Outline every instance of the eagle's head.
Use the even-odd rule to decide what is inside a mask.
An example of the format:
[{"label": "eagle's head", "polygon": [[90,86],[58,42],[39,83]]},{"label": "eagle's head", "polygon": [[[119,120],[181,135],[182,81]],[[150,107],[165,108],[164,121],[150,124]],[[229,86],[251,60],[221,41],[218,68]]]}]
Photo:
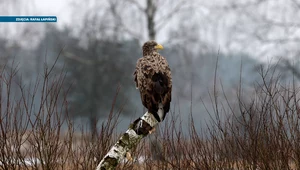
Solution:
[{"label": "eagle's head", "polygon": [[162,45],[157,43],[156,41],[152,40],[145,42],[142,48],[143,50],[143,56],[145,56],[153,54],[153,53],[158,51],[159,50],[163,49],[163,46]]}]

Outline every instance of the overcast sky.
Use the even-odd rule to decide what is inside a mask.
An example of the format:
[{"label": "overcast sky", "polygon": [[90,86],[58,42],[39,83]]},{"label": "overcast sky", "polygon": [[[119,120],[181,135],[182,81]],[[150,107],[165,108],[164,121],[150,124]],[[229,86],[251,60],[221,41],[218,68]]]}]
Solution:
[{"label": "overcast sky", "polygon": [[[63,0],[65,1],[57,0],[31,0],[25,1],[19,0],[18,2],[9,0],[4,0],[2,4],[0,0],[0,15],[4,16],[8,15],[13,16],[18,16],[22,15],[29,16],[40,16],[38,15],[47,16],[57,16],[58,22],[49,24],[54,24],[60,28],[65,24],[69,24],[73,22],[70,17],[71,11],[69,6],[71,5],[70,0]],[[0,23],[0,36],[9,40],[13,41],[17,39],[19,44],[30,48],[34,48],[34,46],[38,44],[39,38],[43,37],[43,32],[45,28],[45,23]],[[30,34],[24,34],[24,32],[28,33]]]},{"label": "overcast sky", "polygon": [[36,12],[36,13],[40,13],[42,15],[53,15],[58,17],[58,23],[56,24],[60,25],[64,23],[69,23],[70,21],[70,8],[67,7],[70,5],[71,5],[70,0],[41,0],[35,0]]},{"label": "overcast sky", "polygon": [[[298,39],[300,39],[300,23],[298,22],[300,17],[299,7],[295,6],[296,0],[278,0],[274,1],[270,0],[262,1],[257,0],[258,3],[251,4],[254,0],[242,0],[238,1],[228,0],[215,0],[209,1],[193,0],[194,3],[190,0],[185,2],[192,4],[195,10],[188,10],[182,15],[177,15],[170,23],[170,19],[165,21],[170,24],[158,32],[157,37],[157,41],[180,41],[186,43],[190,42],[184,37],[196,39],[191,45],[197,45],[201,43],[205,43],[223,51],[229,53],[236,52],[246,53],[261,60],[267,60],[273,56],[286,57],[293,57],[298,49]],[[54,15],[58,17],[58,22],[54,24],[61,28],[64,24],[68,24],[72,28],[77,28],[76,24],[80,23],[79,18],[82,17],[83,13],[92,10],[101,13],[108,12],[103,9],[103,3],[108,2],[103,0],[97,1],[98,5],[93,4],[96,0],[91,0],[88,2],[83,1],[75,8],[71,2],[79,2],[72,0],[33,0],[23,1],[19,0],[19,7],[14,4],[15,1],[5,0],[5,3],[0,4],[0,15]],[[26,37],[22,39],[22,33],[17,34],[23,28],[29,25],[28,31],[37,37],[42,35],[44,23],[0,23],[0,34],[9,39],[18,38],[18,40],[26,40],[32,42],[31,37]],[[127,10],[123,6],[119,10],[124,23],[133,32],[141,31],[145,36],[146,30],[145,18],[141,17],[143,20],[136,21],[140,15]],[[170,8],[170,3],[164,6],[160,6],[160,13],[162,14]],[[182,37],[180,38],[169,36],[170,30]],[[104,24],[111,24],[112,22],[105,20]],[[177,1],[166,1],[167,2],[175,3]],[[74,9],[78,10],[78,16],[75,12]],[[126,35],[125,30],[121,35]],[[108,14],[103,15],[109,18]],[[147,36],[140,41],[144,41]],[[159,21],[159,15],[156,20]]]}]

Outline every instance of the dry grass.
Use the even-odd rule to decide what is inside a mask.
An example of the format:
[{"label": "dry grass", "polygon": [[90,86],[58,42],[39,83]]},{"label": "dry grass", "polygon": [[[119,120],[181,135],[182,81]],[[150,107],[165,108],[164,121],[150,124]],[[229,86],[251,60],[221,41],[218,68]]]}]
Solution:
[{"label": "dry grass", "polygon": [[[149,140],[143,140],[139,146],[131,153],[135,159],[131,162],[125,161],[120,163],[117,169],[161,170],[178,169],[247,169],[251,170],[262,169],[279,169],[300,169],[300,131],[299,88],[294,81],[289,84],[282,84],[276,74],[269,69],[260,68],[261,81],[253,86],[254,91],[251,95],[243,93],[242,87],[237,88],[236,95],[237,104],[233,105],[228,101],[219,100],[217,88],[211,93],[213,109],[211,124],[207,124],[207,129],[199,132],[195,126],[193,116],[190,114],[189,130],[188,134],[183,135],[181,120],[177,118],[173,114],[169,114],[165,122],[165,127],[160,129],[163,137],[159,141],[162,145],[160,158],[156,160],[152,159]],[[118,115],[114,115],[112,110],[107,120],[98,130],[96,136],[91,136],[84,126],[75,130],[73,122],[68,116],[68,107],[66,97],[68,89],[63,88],[65,73],[53,74],[53,68],[45,68],[42,78],[33,85],[27,86],[15,83],[17,69],[3,69],[0,75],[0,169],[8,170],[17,169],[40,169],[44,170],[57,169],[95,169],[97,165],[116,140],[118,136],[115,131],[118,120]],[[244,100],[244,95],[248,95],[248,100]],[[38,105],[34,104],[39,101]]]}]

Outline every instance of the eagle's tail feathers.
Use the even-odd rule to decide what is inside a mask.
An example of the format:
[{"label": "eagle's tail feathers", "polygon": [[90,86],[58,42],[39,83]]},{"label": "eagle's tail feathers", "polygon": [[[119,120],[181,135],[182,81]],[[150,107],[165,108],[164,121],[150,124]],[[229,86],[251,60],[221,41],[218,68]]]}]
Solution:
[{"label": "eagle's tail feathers", "polygon": [[160,103],[159,102],[158,109],[157,113],[161,121],[163,121],[165,116],[163,105],[164,104]]},{"label": "eagle's tail feathers", "polygon": [[165,116],[164,108],[163,107],[162,103],[158,103],[160,104],[158,105],[155,104],[148,108],[148,110],[155,118],[158,122],[160,122],[164,120]]}]

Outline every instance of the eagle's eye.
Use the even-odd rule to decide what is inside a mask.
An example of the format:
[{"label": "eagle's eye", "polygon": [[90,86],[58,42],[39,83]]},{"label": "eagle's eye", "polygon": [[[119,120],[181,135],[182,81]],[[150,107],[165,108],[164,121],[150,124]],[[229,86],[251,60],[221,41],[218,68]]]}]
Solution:
[{"label": "eagle's eye", "polygon": [[159,44],[155,41],[153,40],[151,40],[147,42],[143,45],[143,54],[147,55],[148,53],[152,53],[154,51],[162,50],[163,48],[163,46]]},{"label": "eagle's eye", "polygon": [[152,49],[156,49],[155,48],[157,44],[152,44],[151,47]]},{"label": "eagle's eye", "polygon": [[154,49],[157,44],[155,41],[149,41],[147,45],[149,47],[153,49]]}]

